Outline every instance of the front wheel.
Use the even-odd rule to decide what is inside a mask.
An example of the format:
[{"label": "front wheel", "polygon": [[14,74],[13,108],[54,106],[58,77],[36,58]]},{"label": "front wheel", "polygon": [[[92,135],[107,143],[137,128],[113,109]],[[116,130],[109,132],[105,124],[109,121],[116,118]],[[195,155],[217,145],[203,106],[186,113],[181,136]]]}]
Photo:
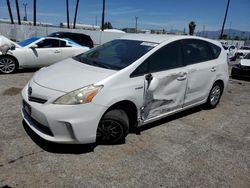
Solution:
[{"label": "front wheel", "polygon": [[118,109],[114,109],[116,110],[112,110],[106,113],[101,120],[98,126],[97,133],[97,141],[98,143],[107,144],[114,144],[119,142],[125,139],[126,135],[128,134],[129,126],[129,122],[127,114],[126,115],[125,111]]},{"label": "front wheel", "polygon": [[2,56],[4,57],[0,57],[0,73],[6,74],[10,74],[14,72],[15,72],[18,67],[18,65],[16,59],[12,58],[14,57],[8,56]]},{"label": "front wheel", "polygon": [[211,109],[216,107],[217,105],[220,101],[221,96],[223,91],[223,89],[222,85],[218,82],[216,82],[213,86],[209,94],[207,101],[206,106]]}]

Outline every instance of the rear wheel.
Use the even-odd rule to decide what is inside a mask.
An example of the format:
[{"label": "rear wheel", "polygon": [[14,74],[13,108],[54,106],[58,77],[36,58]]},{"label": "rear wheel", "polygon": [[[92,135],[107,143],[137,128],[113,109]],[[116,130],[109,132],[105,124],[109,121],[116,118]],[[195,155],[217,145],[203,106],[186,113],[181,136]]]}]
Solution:
[{"label": "rear wheel", "polygon": [[114,144],[119,142],[125,139],[126,135],[128,134],[129,122],[127,114],[122,110],[118,109],[114,109],[116,110],[112,110],[106,113],[101,120],[98,126],[97,133],[97,141],[98,143],[109,144]]},{"label": "rear wheel", "polygon": [[2,56],[4,57],[0,57],[0,72],[4,74],[10,74],[14,72],[15,72],[18,67],[18,63],[17,63],[16,59],[10,56]]},{"label": "rear wheel", "polygon": [[209,94],[207,101],[206,106],[211,109],[216,107],[217,105],[220,101],[221,96],[223,91],[223,89],[222,85],[218,82],[216,82],[213,86]]}]

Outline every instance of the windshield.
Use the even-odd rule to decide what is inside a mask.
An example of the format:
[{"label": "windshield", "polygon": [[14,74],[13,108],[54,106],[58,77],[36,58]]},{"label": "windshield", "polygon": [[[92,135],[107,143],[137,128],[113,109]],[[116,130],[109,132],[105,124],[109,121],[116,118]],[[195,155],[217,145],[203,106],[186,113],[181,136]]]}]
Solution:
[{"label": "windshield", "polygon": [[18,43],[20,46],[24,47],[30,44],[39,39],[41,38],[39,37],[33,37],[22,41]]},{"label": "windshield", "polygon": [[89,64],[95,66],[103,67],[104,68],[116,70],[120,70],[128,66],[134,62],[145,54],[157,45],[156,43],[147,42],[130,40],[126,40],[118,39],[119,40],[114,40],[88,51],[75,57],[74,58],[74,59],[83,63]]},{"label": "windshield", "polygon": [[250,50],[250,47],[242,47],[239,49],[246,50]]},{"label": "windshield", "polygon": [[243,58],[246,59],[250,59],[250,53],[249,53]]}]

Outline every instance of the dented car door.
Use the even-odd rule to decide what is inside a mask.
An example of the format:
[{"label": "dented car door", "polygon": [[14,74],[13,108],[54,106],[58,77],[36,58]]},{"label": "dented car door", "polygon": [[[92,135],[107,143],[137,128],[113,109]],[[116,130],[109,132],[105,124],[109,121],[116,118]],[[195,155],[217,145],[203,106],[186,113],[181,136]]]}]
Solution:
[{"label": "dented car door", "polygon": [[178,109],[182,108],[183,105],[187,82],[187,74],[186,69],[183,65],[181,46],[180,41],[176,41],[171,43],[160,49],[156,52],[145,62],[148,66],[148,74],[146,74],[144,83],[145,87],[144,96],[144,103],[141,116],[144,121],[148,120],[168,113]]}]

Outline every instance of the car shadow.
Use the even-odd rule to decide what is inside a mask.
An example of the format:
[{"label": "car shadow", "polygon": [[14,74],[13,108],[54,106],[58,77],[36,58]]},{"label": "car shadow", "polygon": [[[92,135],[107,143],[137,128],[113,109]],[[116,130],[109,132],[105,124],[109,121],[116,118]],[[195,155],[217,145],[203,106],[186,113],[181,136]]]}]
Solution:
[{"label": "car shadow", "polygon": [[93,152],[95,147],[98,145],[96,144],[59,144],[47,141],[43,139],[34,133],[29,127],[23,119],[22,125],[23,124],[24,129],[31,139],[42,149],[46,151],[51,153],[68,154],[81,154]]},{"label": "car shadow", "polygon": [[39,70],[41,68],[23,68],[25,69],[21,69],[15,70],[17,71],[13,74],[26,73],[33,73]]},{"label": "car shadow", "polygon": [[246,81],[250,81],[250,77],[236,76],[232,76],[234,77],[230,76],[231,79],[236,80]]},{"label": "car shadow", "polygon": [[[87,153],[94,152],[94,149],[99,145],[111,146],[116,145],[121,145],[126,143],[125,139],[119,142],[120,143],[112,144],[95,143],[91,144],[59,144],[47,141],[43,139],[33,132],[29,127],[23,119],[23,126],[26,132],[33,141],[42,149],[46,151],[51,153],[68,154],[83,154]],[[178,113],[167,117],[156,121],[152,123],[150,123],[138,128],[136,128],[130,131],[130,134],[135,134],[140,135],[141,132],[145,131],[150,129],[161,125],[172,121],[178,119],[198,112],[207,109],[202,105],[195,107],[192,108]]]}]

